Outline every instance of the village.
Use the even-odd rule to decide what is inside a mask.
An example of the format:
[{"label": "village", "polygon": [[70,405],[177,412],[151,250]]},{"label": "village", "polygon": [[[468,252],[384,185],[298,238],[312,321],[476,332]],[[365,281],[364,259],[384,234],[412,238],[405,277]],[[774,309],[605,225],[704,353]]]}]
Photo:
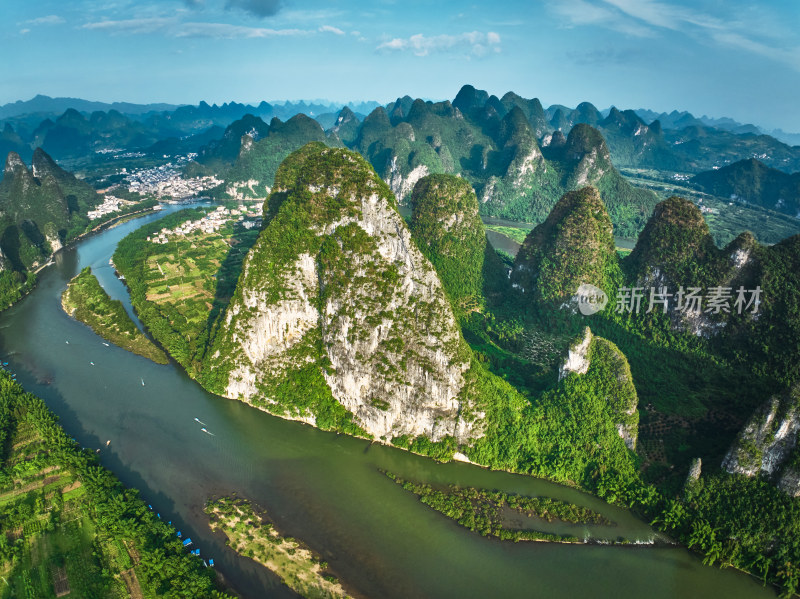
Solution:
[{"label": "village", "polygon": [[183,200],[200,196],[205,192],[221,184],[221,180],[213,176],[208,176],[189,178],[184,178],[177,169],[178,165],[169,162],[163,165],[147,169],[143,169],[127,174],[124,168],[120,172],[126,175],[129,191],[144,194],[154,195],[161,199],[168,198],[174,200]]},{"label": "village", "polygon": [[104,196],[104,202],[98,206],[93,210],[88,211],[87,215],[90,220],[94,220],[99,219],[107,215],[118,211],[123,208],[137,203],[135,202],[122,199],[110,194]]},{"label": "village", "polygon": [[261,227],[261,218],[262,202],[257,202],[247,205],[243,205],[238,208],[227,208],[221,205],[203,217],[197,220],[184,222],[173,229],[164,228],[155,235],[147,237],[147,241],[159,244],[165,244],[175,237],[184,237],[194,232],[209,234],[219,231],[223,226],[232,221],[238,221],[246,229]]}]

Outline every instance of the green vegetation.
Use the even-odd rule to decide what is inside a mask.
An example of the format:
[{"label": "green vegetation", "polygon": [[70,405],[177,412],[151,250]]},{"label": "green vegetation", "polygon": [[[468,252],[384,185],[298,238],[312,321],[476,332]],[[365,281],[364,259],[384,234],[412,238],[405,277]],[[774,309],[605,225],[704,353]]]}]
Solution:
[{"label": "green vegetation", "polygon": [[631,237],[640,231],[658,198],[652,192],[631,186],[615,169],[604,141],[598,131],[587,125],[575,126],[563,147],[540,149],[536,140],[537,135],[529,118],[536,110],[519,99],[509,98],[506,114],[501,117],[485,117],[480,110],[470,110],[468,100],[459,107],[460,113],[448,102],[433,103],[414,100],[407,109],[395,107],[391,119],[383,108],[378,108],[366,118],[352,147],[368,158],[382,178],[389,181],[396,192],[401,193],[400,201],[408,200],[402,182],[412,173],[460,175],[477,190],[482,214],[529,222],[542,222],[563,193],[590,184],[596,186],[607,205],[616,234]]},{"label": "green vegetation", "polygon": [[[650,508],[657,499],[656,490],[642,481],[637,472],[637,459],[620,434],[618,426],[635,427],[635,411],[628,415],[631,405],[636,406],[636,397],[624,357],[614,345],[595,336],[588,347],[589,368],[585,374],[570,373],[558,385],[547,390],[530,402],[521,396],[506,382],[496,377],[482,374],[482,367],[474,367],[468,374],[475,377],[473,390],[483,402],[481,409],[486,411],[484,435],[462,451],[473,461],[496,468],[534,475],[589,490],[610,502],[633,507]],[[618,380],[626,383],[618,387]]]},{"label": "green vegetation", "polygon": [[428,485],[405,480],[390,472],[384,473],[401,486],[419,497],[421,502],[452,519],[472,531],[482,535],[495,537],[503,540],[532,541],[583,542],[581,537],[553,534],[529,528],[522,529],[512,526],[509,520],[512,515],[522,516],[527,519],[530,526],[537,526],[537,520],[551,521],[556,520],[567,523],[613,525],[610,520],[588,508],[545,497],[529,497],[477,488],[452,485],[440,490]]},{"label": "green vegetation", "polygon": [[25,392],[4,371],[0,376],[0,440],[3,451],[0,473],[0,523],[4,534],[0,535],[0,573],[5,583],[0,589],[0,597],[34,599],[60,596],[67,592],[76,597],[119,599],[124,597],[217,598],[229,597],[216,590],[214,572],[184,550],[174,528],[158,519],[133,490],[125,488],[112,474],[99,465],[94,452],[80,449],[76,442],[68,437],[39,398]]},{"label": "green vegetation", "polygon": [[231,198],[230,189],[236,189],[232,197],[249,198],[266,198],[269,194],[269,190],[275,186],[275,177],[279,166],[290,153],[311,142],[336,144],[335,140],[329,140],[318,122],[304,114],[297,114],[285,122],[275,117],[268,125],[258,118],[248,114],[227,128],[222,140],[213,144],[198,159],[201,163],[191,162],[187,168],[187,175],[209,174],[222,175],[226,183],[213,193],[221,199]]},{"label": "green vegetation", "polygon": [[92,273],[90,267],[85,267],[68,285],[62,296],[62,307],[69,314],[87,325],[100,336],[127,350],[150,359],[159,364],[168,364],[168,359],[164,352],[142,333],[128,315],[121,301],[110,298]]},{"label": "green vegetation", "polygon": [[33,272],[21,273],[9,270],[0,270],[0,310],[6,309],[18,301],[23,297],[35,286],[36,277]]},{"label": "green vegetation", "polygon": [[721,567],[729,566],[748,571],[766,583],[777,584],[781,589],[781,597],[794,597],[800,587],[800,505],[798,499],[787,495],[765,480],[723,473],[704,477],[688,489],[684,496],[669,501],[667,506],[654,522],[663,530],[678,537],[683,543],[704,555],[704,563]]},{"label": "green vegetation", "polygon": [[240,223],[230,221],[215,233],[193,232],[187,235],[170,235],[168,243],[161,244],[148,241],[148,237],[154,237],[163,229],[173,230],[184,223],[201,219],[208,211],[204,209],[191,209],[178,212],[140,228],[120,242],[114,255],[114,262],[119,272],[125,276],[130,290],[132,303],[140,319],[156,341],[192,375],[196,376],[207,345],[209,330],[222,310],[226,307],[236,285],[244,258],[258,236],[258,229],[247,229]]},{"label": "green vegetation", "polygon": [[629,181],[634,185],[650,189],[664,199],[676,195],[686,198],[704,208],[703,215],[717,246],[724,247],[744,231],[750,231],[760,243],[773,244],[794,235],[800,234],[800,220],[791,215],[781,213],[772,208],[744,202],[740,200],[731,200],[729,196],[718,197],[701,192],[689,182],[676,181],[674,171],[667,172],[650,169],[621,169]]},{"label": "green vegetation", "polygon": [[89,224],[87,212],[102,202],[102,198],[88,185],[62,169],[39,147],[33,154],[32,171],[28,169],[17,154],[11,152],[7,159],[5,173],[0,185],[0,206],[7,221],[0,232],[0,246],[6,258],[15,270],[22,272],[46,261],[53,250],[70,241],[85,231]]},{"label": "green vegetation", "polygon": [[[266,225],[248,257],[224,322],[215,330],[202,383],[216,394],[231,394],[231,388],[256,405],[280,415],[314,421],[319,427],[366,435],[340,403],[335,401],[323,374],[335,376],[333,352],[356,347],[345,359],[373,372],[375,389],[364,401],[377,410],[383,405],[370,399],[386,400],[390,386],[399,385],[420,369],[433,373],[431,349],[418,330],[423,326],[426,336],[450,336],[454,347],[445,347],[448,356],[461,351],[444,294],[438,284],[429,295],[411,294],[400,283],[411,279],[427,287],[435,280],[433,270],[418,252],[409,254],[414,263],[413,275],[402,261],[379,252],[379,243],[385,248],[400,235],[407,236],[391,192],[366,161],[356,153],[315,143],[306,145],[284,161],[275,177],[275,189],[265,208]],[[264,326],[253,320],[262,312],[275,316],[300,305],[301,312],[283,332],[272,338],[263,359],[253,360],[242,350],[244,345],[259,353],[265,350],[261,340],[249,336],[252,327]],[[377,328],[391,321],[390,336],[371,348],[369,338]]]},{"label": "green vegetation", "polygon": [[469,183],[452,175],[430,175],[417,182],[411,196],[412,216],[410,228],[413,239],[422,252],[432,263],[454,307],[460,312],[478,309],[483,303],[484,294],[496,292],[504,284],[505,274],[502,264],[487,242],[485,230],[479,215],[478,201]]},{"label": "green vegetation", "polygon": [[707,193],[718,197],[734,199],[779,211],[794,217],[800,210],[800,173],[788,174],[773,168],[768,167],[752,157],[718,169],[701,173],[692,178],[692,182]]},{"label": "green vegetation", "polygon": [[209,517],[211,530],[220,530],[227,536],[227,544],[239,554],[250,558],[277,574],[285,584],[299,595],[307,599],[332,599],[349,597],[334,575],[326,571],[328,565],[311,551],[295,539],[281,535],[270,522],[266,521],[266,513],[257,514],[251,504],[245,499],[233,497],[223,497],[207,503],[204,510]]},{"label": "green vegetation", "polygon": [[[566,194],[546,220],[529,233],[515,263],[514,280],[524,291],[503,290],[478,310],[459,313],[463,337],[431,342],[465,365],[459,417],[476,426],[471,440],[402,435],[387,439],[396,445],[446,461],[457,451],[484,466],[537,476],[590,491],[609,502],[629,507],[703,552],[726,556],[722,562],[753,571],[756,552],[766,555],[765,579],[792,590],[794,565],[800,561],[793,541],[783,540],[795,527],[793,500],[752,481],[719,473],[719,464],[739,429],[766,396],[797,380],[800,372],[800,274],[798,236],[772,247],[763,247],[746,234],[718,250],[697,206],[676,197],[659,204],[628,258],[618,257],[610,217],[598,191],[588,188]],[[431,329],[433,303],[410,310],[391,301],[400,272],[375,259],[376,238],[358,224],[362,206],[351,199],[373,194],[393,207],[392,193],[358,155],[317,144],[300,149],[277,170],[274,192],[265,206],[265,226],[245,263],[230,302],[223,301],[214,319],[198,318],[163,335],[165,347],[211,390],[221,394],[256,377],[249,402],[282,416],[313,421],[320,427],[364,435],[353,416],[335,399],[326,380],[357,363],[331,361],[332,331],[345,331],[348,350],[364,341],[361,327],[336,328],[343,322],[362,322],[372,331],[390,320]],[[482,237],[470,226],[454,235],[444,226],[470,196],[450,177],[432,176],[418,188],[415,239],[436,268],[449,298],[474,297],[477,277],[458,278],[456,255],[467,257],[468,274],[475,275]],[[615,312],[617,290],[624,286],[648,286],[656,282],[669,286],[762,286],[760,316],[704,313],[694,322],[656,311],[633,314]],[[313,313],[308,328],[297,327],[290,342],[258,364],[258,370],[241,370],[242,341],[255,317],[288,303],[295,311],[305,297]],[[167,298],[149,298],[145,280],[159,278],[153,257],[172,248],[143,241],[156,228],[135,234],[120,244],[118,267],[128,276],[137,310],[153,323],[179,320],[148,316],[147,310],[166,311]],[[497,521],[499,498],[485,492],[415,488],[437,508],[476,530],[516,538]],[[414,359],[426,373],[432,367],[408,348],[408,331],[402,330],[369,358],[356,356],[372,372],[396,381]],[[591,283],[607,291],[609,307],[587,317],[562,307],[582,283]],[[768,533],[751,522],[757,502],[765,500],[782,522]],[[684,488],[689,462],[701,456],[706,469],[699,481]],[[384,395],[364,396],[364,408],[382,412],[392,407]],[[198,265],[194,280],[216,271],[220,265],[209,261]],[[323,331],[317,324],[326,305],[337,307]],[[573,368],[558,372],[571,349]],[[744,494],[735,509],[728,509],[736,491]],[[319,233],[331,222],[339,223],[334,233]],[[206,259],[215,253],[196,242]],[[529,504],[538,514],[548,506]],[[585,336],[587,324],[598,336]],[[299,259],[310,256],[310,268]],[[389,358],[407,355],[408,361]]]},{"label": "green vegetation", "polygon": [[485,229],[494,231],[506,236],[520,244],[522,244],[531,229],[497,225],[485,225]]},{"label": "green vegetation", "polygon": [[511,281],[517,284],[531,301],[546,305],[559,305],[573,297],[581,284],[591,284],[605,291],[609,297],[613,297],[621,275],[619,268],[611,222],[598,192],[590,186],[581,190],[567,193],[559,201],[545,221],[530,232],[517,255]]},{"label": "green vegetation", "polygon": [[102,202],[102,197],[88,184],[61,168],[39,147],[33,152],[32,169],[28,169],[16,152],[8,153],[5,170],[0,185],[0,310],[7,308],[31,290],[35,281],[34,270],[47,262],[55,251],[91,230],[120,216],[152,208],[158,201],[142,199],[98,220],[89,221],[88,212]]}]

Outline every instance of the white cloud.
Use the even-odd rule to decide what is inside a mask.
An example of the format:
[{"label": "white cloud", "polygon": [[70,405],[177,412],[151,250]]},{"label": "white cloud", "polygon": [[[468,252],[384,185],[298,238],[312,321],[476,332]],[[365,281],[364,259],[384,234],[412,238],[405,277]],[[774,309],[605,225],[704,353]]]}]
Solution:
[{"label": "white cloud", "polygon": [[800,47],[796,47],[787,49],[774,47],[754,40],[734,32],[719,31],[712,34],[712,38],[718,43],[736,48],[743,49],[755,54],[760,55],[775,61],[783,63],[795,70],[800,71]]},{"label": "white cloud", "polygon": [[184,23],[175,32],[176,37],[199,37],[223,39],[237,39],[283,37],[289,37],[309,35],[314,32],[298,29],[276,29],[239,26],[222,23],[208,23],[199,22],[195,23]]},{"label": "white cloud", "polygon": [[376,49],[390,51],[410,51],[419,56],[426,56],[432,53],[464,50],[468,50],[472,55],[481,56],[491,52],[500,52],[501,37],[495,32],[484,33],[476,31],[453,35],[444,34],[433,36],[426,36],[422,34],[413,35],[408,38],[394,38],[380,44]]},{"label": "white cloud", "polygon": [[28,28],[24,28],[20,30],[19,29],[19,34],[22,35],[26,35],[26,34],[30,33],[31,30]]},{"label": "white cloud", "polygon": [[761,56],[787,65],[800,71],[800,49],[794,46],[786,47],[785,40],[781,41],[776,31],[754,26],[750,19],[729,20],[672,3],[658,0],[559,0],[550,4],[551,11],[564,19],[567,27],[594,25],[639,37],[656,35],[660,29],[687,35],[702,43],[712,42],[720,46],[730,47]]},{"label": "white cloud", "polygon": [[227,23],[203,22],[183,22],[174,17],[153,17],[147,18],[120,20],[115,21],[110,20],[87,23],[81,26],[85,29],[106,31],[115,34],[153,34],[160,33],[171,37],[182,38],[245,39],[279,37],[288,37],[313,35],[316,31],[299,29],[278,29],[232,25]]},{"label": "white cloud", "polygon": [[114,33],[143,34],[159,32],[177,24],[177,19],[170,17],[148,17],[144,18],[140,18],[117,20],[106,20],[86,23],[82,27],[82,29],[108,31]]},{"label": "white cloud", "polygon": [[26,24],[35,25],[50,25],[61,24],[65,22],[64,18],[57,15],[49,15],[40,17],[25,21]]},{"label": "white cloud", "polygon": [[584,0],[563,0],[551,5],[551,10],[566,21],[563,25],[570,27],[592,25],[605,27],[635,37],[647,37],[653,34],[652,30],[648,27],[636,22],[615,10],[606,6],[591,3]]},{"label": "white cloud", "polygon": [[642,21],[652,26],[676,30],[680,30],[687,24],[712,29],[719,29],[725,27],[722,22],[710,16],[699,13],[693,10],[653,0],[604,0],[605,3],[610,5],[629,16]]},{"label": "white cloud", "polygon": [[328,25],[324,25],[319,27],[319,32],[326,32],[333,33],[337,35],[344,35],[345,33],[343,30],[333,26]]}]

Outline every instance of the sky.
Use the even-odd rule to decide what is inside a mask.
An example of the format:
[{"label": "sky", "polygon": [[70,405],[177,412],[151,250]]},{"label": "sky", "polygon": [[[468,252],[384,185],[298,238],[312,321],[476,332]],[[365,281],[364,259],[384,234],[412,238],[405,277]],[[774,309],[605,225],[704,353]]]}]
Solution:
[{"label": "sky", "polygon": [[446,0],[374,0],[370,2],[329,0],[3,0],[0,10],[0,41],[4,50],[0,68],[0,104],[44,94],[107,101],[182,103],[314,99],[341,101],[374,100],[384,103],[406,94],[427,99],[452,99],[466,82],[500,97],[507,91],[541,99],[543,105],[591,102],[599,108],[647,108],[657,111],[687,110],[698,116],[727,117],[768,128],[800,133],[800,1],[784,0],[756,3],[737,0],[517,0],[469,3]]}]

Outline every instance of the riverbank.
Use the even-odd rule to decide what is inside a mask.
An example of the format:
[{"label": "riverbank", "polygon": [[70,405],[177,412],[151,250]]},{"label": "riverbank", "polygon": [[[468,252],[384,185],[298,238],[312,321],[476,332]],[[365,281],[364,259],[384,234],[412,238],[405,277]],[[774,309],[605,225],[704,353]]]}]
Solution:
[{"label": "riverbank", "polygon": [[[107,264],[119,240],[142,223],[133,221],[87,240],[75,250],[65,252],[52,267],[42,272],[37,289],[12,313],[0,314],[0,352],[26,389],[44,398],[66,430],[84,446],[95,448],[112,439],[111,447],[97,456],[129,486],[140,489],[142,498],[195,543],[246,599],[269,597],[288,599],[294,596],[269,570],[225,547],[223,534],[211,532],[203,508],[208,498],[234,492],[268,508],[278,530],[302,539],[325,559],[346,584],[363,596],[402,599],[410,597],[480,599],[502,595],[509,598],[526,597],[537,591],[553,599],[580,597],[674,599],[686,588],[692,596],[737,599],[775,599],[775,593],[737,572],[706,567],[684,548],[615,546],[550,543],[509,543],[476,535],[435,512],[380,473],[381,469],[434,485],[456,484],[529,496],[546,496],[589,507],[618,523],[621,536],[647,541],[653,530],[628,511],[613,507],[590,495],[539,479],[453,463],[442,464],[385,446],[328,433],[256,411],[239,401],[224,401],[205,392],[173,363],[165,367],[120,351],[107,351],[85,325],[65,316],[58,302],[65,286],[85,265],[97,268],[96,275],[112,298],[127,302],[126,291]],[[214,436],[200,431],[204,425]]]},{"label": "riverbank", "polygon": [[250,502],[241,498],[223,497],[206,504],[205,512],[209,518],[209,526],[214,531],[220,530],[224,533],[231,548],[239,554],[250,558],[275,573],[291,589],[306,599],[321,597],[337,599],[352,599],[335,577],[327,571],[328,564],[297,540],[280,534],[264,512],[257,514]]},{"label": "riverbank", "polygon": [[0,598],[69,596],[114,599],[121,597],[173,597],[177,599],[233,599],[231,595],[220,593],[216,573],[204,567],[201,561],[187,553],[176,535],[177,531],[144,504],[137,491],[124,487],[111,472],[99,465],[97,455],[84,449],[66,434],[41,399],[23,390],[7,372],[0,372],[0,440],[7,450],[0,460],[3,474],[0,478],[0,519],[4,542],[0,546],[0,576],[5,584],[0,588]]},{"label": "riverbank", "polygon": [[75,247],[77,243],[86,239],[91,236],[138,217],[144,216],[157,210],[157,205],[141,210],[121,215],[108,220],[79,235],[51,254],[45,262],[34,269],[20,274],[25,276],[26,280],[15,288],[12,294],[13,298],[6,301],[0,301],[0,312],[9,309],[27,296],[36,286],[38,274],[46,268],[54,264],[56,256],[60,253]]},{"label": "riverbank", "polygon": [[128,315],[120,301],[111,299],[101,286],[89,267],[85,267],[68,285],[62,295],[61,302],[62,307],[67,314],[89,326],[99,336],[126,350],[154,361],[159,364],[167,364],[169,360],[164,352],[142,333]]},{"label": "riverbank", "polygon": [[[540,541],[573,544],[585,544],[590,543],[624,545],[669,545],[664,538],[654,536],[650,541],[631,540],[619,535],[616,529],[618,525],[605,516],[586,507],[547,497],[535,497],[471,487],[461,487],[453,484],[437,486],[407,480],[385,470],[385,475],[406,490],[417,496],[421,502],[473,532],[505,541]],[[561,525],[562,533],[541,530],[554,522]],[[604,537],[598,534],[597,530],[606,530]],[[589,533],[590,526],[595,528],[595,532]]]}]

